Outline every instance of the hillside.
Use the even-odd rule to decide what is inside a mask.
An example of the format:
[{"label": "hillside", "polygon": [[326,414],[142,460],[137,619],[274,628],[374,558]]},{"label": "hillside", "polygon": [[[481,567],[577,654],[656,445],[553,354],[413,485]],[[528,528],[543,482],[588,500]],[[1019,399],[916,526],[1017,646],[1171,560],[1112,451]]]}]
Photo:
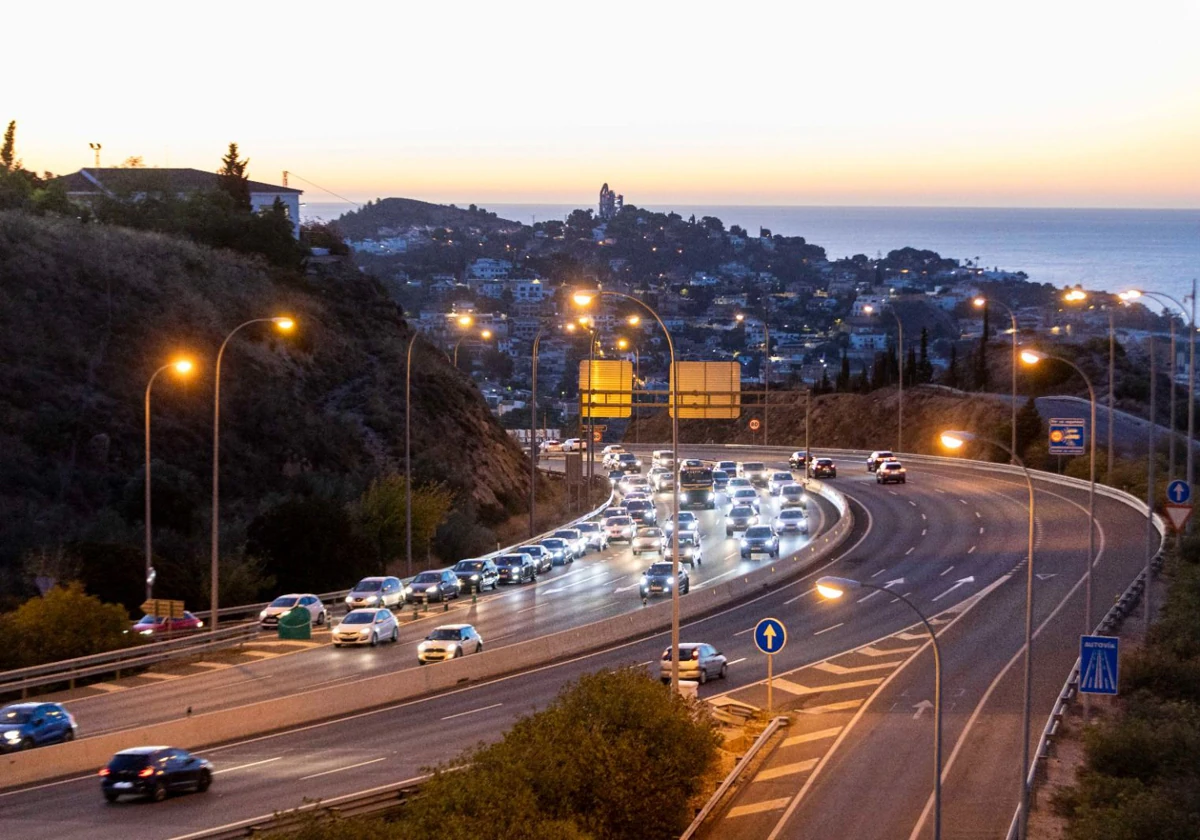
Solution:
[{"label": "hillside", "polygon": [[347,212],[335,221],[336,228],[349,240],[359,240],[378,236],[382,228],[401,232],[411,227],[441,227],[455,229],[477,228],[481,232],[487,234],[520,228],[520,223],[499,218],[483,209],[466,209],[403,198],[387,198],[370,202],[359,210]]},{"label": "hillside", "polygon": [[[54,566],[73,545],[105,546],[127,566],[141,561],[143,394],[152,371],[184,352],[196,360],[197,371],[185,381],[166,371],[154,383],[152,412],[156,549],[177,590],[204,592],[211,475],[213,364],[222,337],[246,320],[287,313],[298,321],[295,335],[283,336],[266,323],[247,327],[229,344],[222,367],[221,482],[223,548],[235,555],[253,518],[289,499],[317,497],[339,508],[356,500],[372,477],[403,466],[405,353],[409,332],[401,313],[375,282],[349,267],[339,276],[310,278],[270,270],[261,262],[161,235],[11,212],[0,213],[0,270],[5,292],[0,311],[0,596],[29,591],[28,559],[36,557],[52,576],[66,574]],[[415,483],[442,482],[455,493],[452,537],[499,524],[526,506],[527,462],[490,413],[471,381],[453,369],[442,352],[419,339],[414,352],[412,433]]]}]

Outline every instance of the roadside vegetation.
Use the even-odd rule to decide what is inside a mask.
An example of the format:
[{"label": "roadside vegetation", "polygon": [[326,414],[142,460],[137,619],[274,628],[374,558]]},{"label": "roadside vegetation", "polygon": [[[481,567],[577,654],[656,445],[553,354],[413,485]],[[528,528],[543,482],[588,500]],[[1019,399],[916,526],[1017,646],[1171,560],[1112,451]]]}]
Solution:
[{"label": "roadside vegetation", "polygon": [[1170,585],[1158,621],[1151,627],[1145,646],[1123,657],[1121,665],[1122,694],[1113,717],[1083,731],[1085,758],[1073,787],[1058,790],[1052,798],[1052,807],[1068,820],[1067,839],[1078,840],[1195,840],[1200,822],[1200,622],[1200,535],[1184,540],[1181,552],[1169,560],[1165,571]]},{"label": "roadside vegetation", "polygon": [[300,840],[424,840],[431,837],[450,840],[661,840],[678,837],[692,819],[691,802],[717,760],[720,735],[701,704],[673,694],[642,670],[632,668],[587,674],[565,688],[547,708],[519,719],[498,743],[478,747],[445,766],[435,768],[419,794],[390,821],[379,819],[314,820],[291,837]]}]

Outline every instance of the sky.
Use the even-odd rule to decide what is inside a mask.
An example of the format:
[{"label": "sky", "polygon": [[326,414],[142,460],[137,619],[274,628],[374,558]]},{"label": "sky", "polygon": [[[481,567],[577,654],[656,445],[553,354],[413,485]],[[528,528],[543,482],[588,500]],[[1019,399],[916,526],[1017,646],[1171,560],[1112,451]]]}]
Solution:
[{"label": "sky", "polygon": [[216,169],[229,142],[237,142],[254,179],[276,183],[287,169],[311,202],[332,200],[314,184],[352,200],[397,195],[441,202],[592,202],[603,181],[637,204],[701,204],[1198,208],[1200,200],[1200,0],[1019,0],[986,4],[944,0],[728,3],[612,0],[603,4],[518,2],[394,3],[251,0],[247,3],[19,0],[4,12],[5,46],[6,81],[0,94],[0,121],[17,120],[17,154],[31,170],[66,173],[94,163],[89,143],[100,143],[102,166],[140,155],[146,165]]}]

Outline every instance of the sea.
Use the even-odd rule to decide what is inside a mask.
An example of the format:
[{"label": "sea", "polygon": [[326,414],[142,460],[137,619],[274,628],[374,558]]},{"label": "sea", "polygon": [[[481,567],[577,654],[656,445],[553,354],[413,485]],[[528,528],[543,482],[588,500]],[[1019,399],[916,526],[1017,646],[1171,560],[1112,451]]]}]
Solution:
[{"label": "sea", "polygon": [[[1057,287],[1080,285],[1089,290],[1115,292],[1136,288],[1163,293],[1181,300],[1191,292],[1193,279],[1200,278],[1200,210],[1129,209],[979,208],[726,205],[646,205],[646,209],[689,217],[716,216],[727,226],[739,225],[755,236],[763,227],[775,234],[804,237],[809,243],[822,246],[831,259],[859,254],[875,257],[906,246],[934,251],[943,256],[971,262],[984,268],[1026,272],[1030,282],[1049,283]],[[565,218],[576,206],[567,204],[479,204],[500,217],[525,223]],[[353,206],[346,204],[313,203],[302,208],[303,217],[332,220]]]}]

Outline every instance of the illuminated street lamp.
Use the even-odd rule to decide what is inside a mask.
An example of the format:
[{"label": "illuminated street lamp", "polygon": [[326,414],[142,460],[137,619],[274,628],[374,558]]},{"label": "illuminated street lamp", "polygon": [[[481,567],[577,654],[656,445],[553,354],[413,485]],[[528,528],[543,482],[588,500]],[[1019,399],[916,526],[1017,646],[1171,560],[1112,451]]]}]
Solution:
[{"label": "illuminated street lamp", "polygon": [[[470,333],[464,333],[454,345],[453,356],[453,365],[457,370],[458,366],[458,354],[459,348],[465,339],[472,336]],[[492,331],[485,329],[480,332],[478,337],[485,341],[490,340],[492,336]]]},{"label": "illuminated street lamp", "polygon": [[214,633],[218,629],[219,587],[219,431],[220,409],[220,377],[223,355],[229,342],[240,330],[251,325],[261,323],[271,323],[281,332],[289,332],[296,326],[293,318],[280,316],[278,317],[251,319],[241,324],[229,333],[220,346],[215,366],[214,377],[214,412],[211,531],[210,592],[211,609],[210,628]]},{"label": "illuminated street lamp", "polygon": [[[640,383],[640,352],[638,347],[634,346],[632,350],[635,357],[635,364],[634,387],[636,389]],[[619,338],[617,344],[618,349],[624,351],[628,351],[631,346],[630,341],[624,338]],[[640,431],[639,424],[636,417],[634,421],[635,441],[635,445],[639,445]],[[635,326],[640,320],[635,316],[631,316],[629,323]],[[632,403],[631,406],[631,414],[633,409]]]},{"label": "illuminated street lamp", "polygon": [[945,431],[940,436],[940,442],[946,449],[959,450],[968,442],[977,440],[1009,452],[1013,463],[1021,468],[1027,484],[1028,500],[1026,577],[1026,589],[1024,698],[1022,725],[1022,748],[1018,826],[1018,839],[1023,840],[1027,834],[1030,789],[1029,766],[1029,747],[1031,723],[1032,681],[1033,606],[1035,513],[1035,498],[1032,478],[1024,463],[1017,454],[998,441],[978,437],[972,433],[963,431]]},{"label": "illuminated street lamp", "polygon": [[144,505],[145,543],[145,583],[147,600],[152,598],[155,575],[152,563],[151,486],[151,425],[150,402],[152,385],[159,374],[166,370],[171,369],[179,375],[189,374],[194,368],[193,362],[188,359],[180,359],[157,368],[150,377],[146,387],[144,401],[145,472]]},{"label": "illuminated street lamp", "polygon": [[[1107,441],[1107,469],[1106,476],[1111,484],[1114,462],[1113,433],[1114,419],[1114,391],[1115,355],[1115,334],[1114,311],[1110,308],[1108,312],[1109,329],[1108,333],[1109,343],[1108,384],[1107,406],[1108,412]],[[1074,288],[1065,292],[1063,296],[1064,301],[1068,303],[1080,303],[1088,299],[1088,294],[1080,288]],[[1124,301],[1124,296],[1118,295]]]},{"label": "illuminated street lamp", "polygon": [[847,591],[857,589],[869,589],[893,596],[904,603],[917,615],[927,631],[931,640],[935,667],[934,713],[935,721],[934,746],[934,840],[941,840],[941,766],[942,716],[941,707],[942,687],[940,649],[935,631],[924,614],[910,601],[899,593],[871,583],[852,579],[832,576],[822,576],[816,583],[817,592],[826,599],[833,600],[841,598]]},{"label": "illuminated street lamp", "polygon": [[[593,291],[578,291],[572,297],[577,306],[588,307],[601,297],[608,296],[628,300],[644,308],[656,321],[662,330],[666,339],[669,353],[669,405],[672,418],[672,462],[678,465],[678,431],[677,376],[674,345],[669,331],[656,311],[640,299],[618,292],[597,289]],[[671,691],[676,694],[679,684],[679,649],[680,619],[679,586],[672,586],[671,652]],[[679,543],[677,539],[672,541],[672,578],[678,582],[680,571]],[[677,522],[679,510],[679,483],[677,474],[673,482],[672,521]]]},{"label": "illuminated street lamp", "polygon": [[[887,311],[891,313],[896,322],[898,329],[898,409],[897,413],[898,423],[898,434],[896,452],[900,453],[903,449],[902,443],[903,423],[903,372],[905,360],[904,355],[903,324],[899,316],[893,307],[888,307]],[[869,315],[876,311],[872,305],[863,305],[863,312]]]},{"label": "illuminated street lamp", "polygon": [[[1011,378],[1011,414],[1010,418],[1011,430],[1011,443],[1010,452],[1015,453],[1017,449],[1017,427],[1016,416],[1017,388],[1016,384],[1018,361],[1018,327],[1014,312],[1011,308],[1002,302],[989,299],[983,296],[978,296],[973,301],[973,305],[977,308],[984,309],[991,303],[995,303],[1004,309],[1010,317],[1012,333]],[[1110,421],[1110,434],[1111,432],[1111,419]]]}]

